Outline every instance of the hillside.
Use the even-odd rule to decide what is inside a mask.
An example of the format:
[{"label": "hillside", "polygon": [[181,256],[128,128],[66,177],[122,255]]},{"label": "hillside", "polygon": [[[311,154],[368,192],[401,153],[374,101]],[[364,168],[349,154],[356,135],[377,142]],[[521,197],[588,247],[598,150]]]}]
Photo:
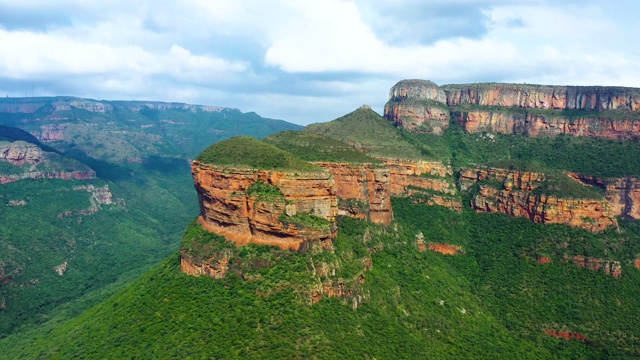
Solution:
[{"label": "hillside", "polygon": [[0,339],[19,329],[42,323],[59,314],[71,317],[90,307],[178,249],[180,236],[185,226],[199,211],[189,170],[189,161],[213,142],[239,134],[247,134],[263,137],[274,132],[301,127],[284,121],[265,119],[254,113],[243,113],[236,109],[172,103],[150,102],[101,101],[68,97],[0,99],[0,214],[3,220],[0,230]]}]

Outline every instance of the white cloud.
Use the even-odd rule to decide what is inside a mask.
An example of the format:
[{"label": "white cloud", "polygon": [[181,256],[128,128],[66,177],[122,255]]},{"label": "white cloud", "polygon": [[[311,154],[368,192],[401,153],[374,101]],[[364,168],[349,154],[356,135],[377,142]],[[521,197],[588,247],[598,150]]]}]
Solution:
[{"label": "white cloud", "polygon": [[96,1],[64,0],[53,2],[0,0],[0,91],[23,96],[25,87],[35,85],[42,93],[125,99],[141,98],[238,107],[245,111],[258,111],[261,115],[301,122],[330,120],[367,102],[380,112],[392,84],[404,78],[430,79],[440,83],[494,81],[564,84],[640,86],[640,53],[633,45],[640,30],[635,2],[621,0],[606,4],[593,0],[559,2],[548,0],[439,0],[435,1],[401,0],[393,2],[373,0],[238,0]]}]

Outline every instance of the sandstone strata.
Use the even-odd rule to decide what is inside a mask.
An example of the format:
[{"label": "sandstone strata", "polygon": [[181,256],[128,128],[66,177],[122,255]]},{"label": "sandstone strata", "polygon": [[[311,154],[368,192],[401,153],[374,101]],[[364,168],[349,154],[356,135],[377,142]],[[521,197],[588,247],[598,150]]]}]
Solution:
[{"label": "sandstone strata", "polygon": [[496,132],[508,134],[526,134],[532,136],[553,136],[563,134],[574,136],[586,136],[600,138],[625,139],[640,136],[640,89],[619,87],[552,86],[517,84],[502,84],[446,85],[439,87],[430,81],[420,80],[404,80],[391,87],[389,101],[385,107],[385,117],[396,125],[411,131],[421,131],[439,134],[449,126],[449,118],[454,119],[467,133]]},{"label": "sandstone strata", "polygon": [[571,173],[571,177],[587,185],[600,187],[605,190],[605,197],[609,202],[615,216],[621,216],[636,219],[640,219],[640,181],[634,177],[614,178],[600,178]]},{"label": "sandstone strata", "polygon": [[0,161],[5,161],[10,163],[13,165],[36,164],[42,162],[45,158],[44,152],[36,145],[20,141],[13,142],[0,142]]},{"label": "sandstone strata", "polygon": [[479,181],[487,180],[500,184],[499,189],[494,185],[485,184],[480,186],[478,193],[472,198],[471,207],[478,212],[499,212],[516,217],[526,217],[536,222],[565,224],[570,226],[583,228],[593,232],[599,232],[617,224],[613,210],[606,199],[580,199],[564,198],[537,193],[533,191],[545,180],[545,175],[540,173],[482,167],[462,169],[460,173],[460,187],[464,190],[470,189],[471,185]]},{"label": "sandstone strata", "polygon": [[388,169],[377,167],[371,164],[360,164],[320,162],[317,165],[329,170],[333,176],[336,184],[336,193],[338,200],[339,214],[383,224],[390,224],[393,218],[393,214],[390,197],[391,193],[391,177]]},{"label": "sandstone strata", "polygon": [[458,210],[462,210],[462,205],[459,199],[459,194],[456,187],[451,166],[445,165],[441,162],[433,161],[398,159],[392,159],[384,158],[383,161],[389,170],[391,182],[390,191],[393,196],[408,196],[416,194],[421,194],[427,198],[424,201],[431,204],[439,205]]},{"label": "sandstone strata", "polygon": [[[253,243],[277,246],[286,249],[304,251],[310,242],[319,241],[326,247],[330,247],[336,235],[335,218],[338,212],[335,182],[330,172],[326,170],[313,172],[291,172],[235,168],[229,168],[205,164],[195,161],[192,165],[192,172],[200,204],[201,214],[198,220],[206,230],[222,235],[238,245]],[[257,195],[248,195],[246,192],[252,184],[260,181],[276,187],[283,193],[283,198],[262,199]],[[285,221],[299,213],[309,213],[327,221],[328,226],[315,228]]]}]

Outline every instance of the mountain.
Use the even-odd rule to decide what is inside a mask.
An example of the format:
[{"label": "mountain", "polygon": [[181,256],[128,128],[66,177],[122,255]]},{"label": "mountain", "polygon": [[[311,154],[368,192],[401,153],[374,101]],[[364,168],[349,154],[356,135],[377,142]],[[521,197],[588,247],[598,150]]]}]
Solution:
[{"label": "mountain", "polygon": [[264,119],[254,113],[243,113],[236,109],[174,103],[127,101],[101,101],[68,97],[43,98],[0,98],[0,250],[0,339],[22,327],[27,328],[61,314],[71,317],[95,304],[178,249],[181,234],[189,220],[197,214],[198,205],[189,171],[189,161],[214,141],[241,134],[263,137],[273,132],[302,127],[279,120]]},{"label": "mountain", "polygon": [[[630,133],[613,140],[593,133],[541,134],[504,133],[487,128],[477,133],[458,120],[447,101],[448,87],[440,88],[428,81],[408,81],[410,87],[392,87],[390,107],[413,97],[428,96],[418,104],[429,117],[426,126],[404,126],[412,120],[406,115],[400,124],[388,111],[385,119],[365,106],[331,122],[311,125],[300,132],[287,131],[259,139],[243,136],[217,142],[196,156],[190,167],[200,212],[183,233],[180,250],[111,297],[77,317],[57,316],[39,328],[24,328],[0,341],[0,351],[9,358],[85,357],[90,358],[439,358],[623,359],[640,357],[637,289],[640,285],[640,223],[637,216],[638,137]],[[612,100],[619,90],[633,104],[633,89],[613,89]],[[524,111],[504,101],[495,108]],[[479,94],[495,85],[470,87]],[[618,111],[610,107],[598,110],[593,107],[576,111]],[[536,102],[523,105],[527,114]],[[598,97],[607,92],[595,87]],[[620,99],[609,103],[622,107]]]}]

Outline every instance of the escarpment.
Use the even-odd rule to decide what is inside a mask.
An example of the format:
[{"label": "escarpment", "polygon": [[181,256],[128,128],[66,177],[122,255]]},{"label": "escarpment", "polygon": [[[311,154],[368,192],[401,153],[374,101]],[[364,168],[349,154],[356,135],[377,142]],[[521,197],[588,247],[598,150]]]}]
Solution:
[{"label": "escarpment", "polygon": [[626,139],[640,136],[640,89],[623,87],[577,86],[557,86],[498,83],[446,85],[439,87],[432,82],[423,80],[403,80],[392,87],[385,109],[385,117],[399,127],[415,132],[442,133],[449,125],[449,118],[454,120],[467,132],[472,133],[484,131],[508,134],[524,134],[532,136],[553,136],[563,134],[574,136],[585,136],[597,138]]},{"label": "escarpment", "polygon": [[10,142],[0,141],[0,163],[4,162],[11,165],[3,168],[0,172],[0,184],[4,184],[26,179],[48,179],[81,180],[94,179],[96,176],[95,171],[76,161],[64,158],[58,154],[44,151],[37,145],[21,141],[14,141]]},{"label": "escarpment", "polygon": [[[473,185],[477,184],[477,190],[472,192],[471,208],[479,212],[498,212],[517,217],[525,217],[540,223],[554,223],[583,228],[593,232],[599,232],[617,224],[614,210],[608,201],[596,192],[581,192],[572,196],[572,192],[589,189],[579,189],[586,186],[575,181],[564,174],[552,176],[542,173],[482,167],[464,168],[460,171],[460,188],[468,190],[472,190]],[[570,186],[577,186],[578,190]]]}]

